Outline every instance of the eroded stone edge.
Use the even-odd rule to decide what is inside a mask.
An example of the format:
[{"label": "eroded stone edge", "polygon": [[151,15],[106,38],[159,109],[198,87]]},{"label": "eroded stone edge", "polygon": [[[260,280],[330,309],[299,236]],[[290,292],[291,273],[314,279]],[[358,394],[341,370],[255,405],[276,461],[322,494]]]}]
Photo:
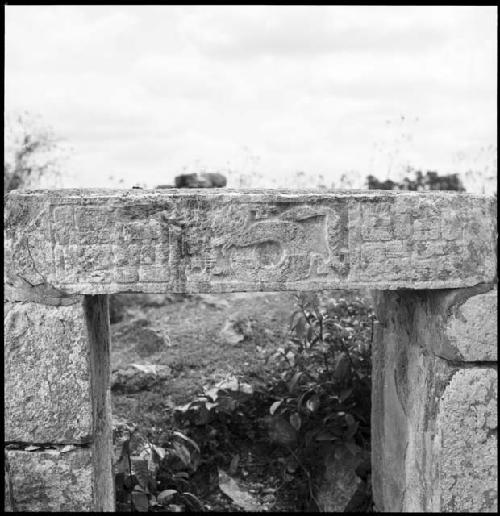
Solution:
[{"label": "eroded stone edge", "polygon": [[115,496],[113,470],[112,424],[110,382],[110,345],[109,300],[108,296],[96,295],[94,296],[85,296],[84,307],[90,351],[93,436],[92,453],[94,476],[94,510],[101,512],[115,511]]}]

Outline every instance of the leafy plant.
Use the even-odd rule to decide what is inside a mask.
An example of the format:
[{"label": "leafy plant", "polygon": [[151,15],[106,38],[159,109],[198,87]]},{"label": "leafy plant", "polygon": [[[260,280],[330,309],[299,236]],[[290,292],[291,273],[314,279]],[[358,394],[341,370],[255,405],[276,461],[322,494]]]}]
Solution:
[{"label": "leafy plant", "polygon": [[298,294],[296,298],[296,308],[290,319],[290,338],[286,344],[270,357],[282,372],[274,390],[275,401],[269,406],[268,426],[270,439],[287,449],[292,460],[284,461],[283,479],[290,480],[296,469],[302,469],[310,483],[309,494],[314,502],[314,487],[311,483],[312,472],[323,461],[317,460],[336,448],[345,448],[354,455],[366,453],[369,448],[370,436],[371,346],[373,335],[374,312],[366,301],[358,297],[351,300],[321,297],[316,294]]},{"label": "leafy plant", "polygon": [[374,313],[367,301],[359,297],[348,299],[299,293],[296,297],[295,309],[290,318],[290,329],[288,342],[267,358],[267,374],[259,383],[250,385],[232,376],[211,388],[205,388],[204,393],[188,404],[176,408],[177,418],[190,425],[190,434],[199,444],[202,450],[226,462],[228,458],[221,455],[222,450],[236,454],[238,449],[231,450],[235,435],[240,434],[252,440],[256,430],[249,425],[252,418],[259,417],[264,426],[268,442],[281,450],[275,459],[280,470],[283,483],[294,482],[298,489],[305,489],[301,495],[308,500],[303,506],[312,510],[316,507],[314,479],[320,478],[325,456],[339,447],[363,459],[365,468],[370,444],[371,346],[373,335]]},{"label": "leafy plant", "polygon": [[194,441],[180,431],[169,431],[163,447],[154,445],[138,433],[136,429],[126,425],[115,431],[115,439],[118,447],[117,460],[115,467],[115,482],[117,505],[118,511],[131,512],[150,512],[154,509],[164,512],[174,512],[185,511],[204,512],[205,508],[198,498],[190,491],[189,476],[197,470],[200,463],[200,449]]}]

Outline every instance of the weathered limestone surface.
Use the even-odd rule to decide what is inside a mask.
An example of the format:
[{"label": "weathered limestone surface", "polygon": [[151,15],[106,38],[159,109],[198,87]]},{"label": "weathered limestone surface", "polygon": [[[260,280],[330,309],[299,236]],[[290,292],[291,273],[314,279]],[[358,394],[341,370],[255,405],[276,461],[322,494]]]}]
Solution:
[{"label": "weathered limestone surface", "polygon": [[498,507],[498,460],[497,437],[498,417],[497,413],[498,399],[498,376],[496,368],[460,369],[453,377],[442,397],[441,409],[436,422],[437,436],[435,447],[439,450],[441,462],[440,467],[443,473],[440,479],[439,491],[435,495],[435,504],[440,503],[440,509],[447,512],[496,512]]},{"label": "weathered limestone surface", "polygon": [[5,510],[17,512],[26,511],[40,512],[44,511],[55,512],[69,511],[74,512],[90,512],[94,510],[93,499],[94,499],[92,475],[92,459],[90,449],[85,448],[63,453],[58,450],[50,450],[31,452],[16,450],[6,450],[6,461],[8,465],[8,482],[12,490],[11,499],[6,501]]},{"label": "weathered limestone surface", "polygon": [[476,295],[468,299],[461,305],[455,305],[452,310],[452,314],[448,319],[445,333],[450,347],[457,350],[453,358],[470,361],[497,361],[498,347],[498,291],[495,289],[483,294]]},{"label": "weathered limestone surface", "polygon": [[418,289],[463,287],[493,281],[496,274],[496,200],[492,197],[444,192],[339,192],[326,194],[279,191],[257,192],[192,190],[188,192],[173,189],[158,191],[133,190],[127,191],[55,191],[11,192],[6,196],[5,217],[5,235],[6,281],[8,288],[14,287],[19,300],[44,295],[55,299],[68,294],[98,294],[133,291],[146,292],[207,292],[273,290],[310,290],[328,288]]},{"label": "weathered limestone surface", "polygon": [[110,340],[109,317],[109,301],[108,296],[96,295],[94,296],[85,296],[84,306],[90,350],[93,434],[92,432],[92,455],[94,490],[94,510],[100,512],[114,511],[115,505],[115,496],[113,470],[112,420],[111,411],[110,374]]},{"label": "weathered limestone surface", "polygon": [[[26,452],[19,450],[8,450],[11,488],[9,496],[17,510],[79,510],[114,511],[114,491],[112,469],[112,444],[109,381],[110,372],[108,296],[77,296],[70,305],[68,297],[61,306],[27,302],[4,302],[5,344],[5,441],[12,443],[48,444],[56,447],[63,443],[87,444],[83,452],[60,454],[55,451]],[[80,507],[81,499],[86,502]]]},{"label": "weathered limestone surface", "polygon": [[5,441],[35,443],[82,443],[92,441],[92,410],[90,376],[90,351],[81,299],[76,298],[73,305],[56,307],[27,302],[8,302],[4,304],[5,417]]},{"label": "weathered limestone surface", "polygon": [[[421,292],[418,297],[418,303],[414,304],[413,323],[416,328],[425,328],[426,337],[423,341],[426,350],[433,354],[446,360],[458,362],[471,362],[478,361],[497,362],[498,304],[498,293],[496,285],[482,284],[466,289],[446,289],[435,291],[431,293]],[[428,324],[431,319],[433,324]]]},{"label": "weathered limestone surface", "polygon": [[[490,362],[493,343],[484,341],[484,334],[494,336],[491,332],[480,332],[474,343],[470,332],[462,332],[460,341],[451,340],[443,329],[452,327],[459,311],[471,306],[477,297],[479,305],[490,298],[484,291],[487,286],[454,291],[386,292],[376,294],[379,322],[373,354],[372,429],[372,456],[374,501],[378,510],[385,511],[465,512],[469,511],[492,512],[497,511],[497,364]],[[481,319],[487,326],[491,321],[483,319],[483,311],[469,311],[468,316],[475,320],[469,322],[474,328]],[[482,357],[478,364],[475,357]]]}]

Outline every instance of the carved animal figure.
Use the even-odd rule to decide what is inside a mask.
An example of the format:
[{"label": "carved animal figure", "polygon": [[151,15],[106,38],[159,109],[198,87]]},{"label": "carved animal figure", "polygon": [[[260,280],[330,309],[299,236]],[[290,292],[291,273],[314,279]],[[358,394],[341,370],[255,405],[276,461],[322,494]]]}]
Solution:
[{"label": "carved animal figure", "polygon": [[298,206],[287,210],[277,216],[260,219],[255,219],[255,213],[251,212],[246,223],[241,228],[239,234],[232,234],[216,248],[215,266],[211,274],[230,274],[232,269],[247,260],[248,264],[247,270],[259,270],[260,278],[264,273],[261,267],[267,267],[269,275],[276,274],[273,269],[283,264],[285,260],[293,260],[295,273],[309,277],[315,275],[335,274],[344,276],[348,273],[347,243],[342,233],[341,213],[325,207]]},{"label": "carved animal figure", "polygon": [[226,177],[220,173],[193,173],[189,174],[182,174],[175,177],[175,188],[218,188],[225,187],[227,183]]}]

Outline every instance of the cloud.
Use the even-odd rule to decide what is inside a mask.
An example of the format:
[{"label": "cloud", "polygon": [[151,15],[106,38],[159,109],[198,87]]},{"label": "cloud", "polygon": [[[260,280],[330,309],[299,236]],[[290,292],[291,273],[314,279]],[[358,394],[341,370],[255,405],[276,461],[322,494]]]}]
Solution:
[{"label": "cloud", "polygon": [[201,53],[220,58],[245,59],[269,55],[299,58],[334,53],[356,53],[375,54],[386,52],[401,54],[417,54],[441,46],[449,37],[446,20],[453,10],[426,8],[330,6],[246,6],[229,8],[194,9],[181,21],[184,34]]},{"label": "cloud", "polygon": [[[401,163],[413,159],[433,167],[449,165],[454,152],[496,141],[496,11],[491,8],[462,7],[232,6],[6,6],[6,109],[25,108],[41,113],[56,131],[70,139],[80,154],[74,167],[97,185],[108,170],[154,183],[166,182],[165,174],[175,175],[184,167],[239,167],[248,171],[252,156],[259,156],[258,167],[262,174],[284,176],[300,168],[325,171],[333,175],[354,167],[367,172],[376,160],[379,172],[387,168],[386,155],[399,149]],[[420,119],[419,124],[401,126],[396,123],[401,115]],[[402,133],[412,135],[412,142],[400,143]]]}]

